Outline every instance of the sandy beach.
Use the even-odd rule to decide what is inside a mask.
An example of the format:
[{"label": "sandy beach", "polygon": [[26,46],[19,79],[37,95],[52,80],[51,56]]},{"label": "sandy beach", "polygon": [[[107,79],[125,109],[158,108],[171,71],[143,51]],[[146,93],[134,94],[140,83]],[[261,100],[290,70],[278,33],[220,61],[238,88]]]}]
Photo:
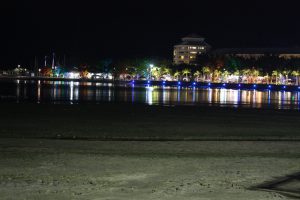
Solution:
[{"label": "sandy beach", "polygon": [[[19,104],[2,103],[0,119],[0,187],[1,199],[143,199],[270,199],[288,199],[288,195],[278,192],[252,189],[258,185],[299,172],[300,160],[299,122],[300,118],[298,111],[258,109],[237,109],[229,108],[176,106],[176,107],[151,106],[124,104],[83,104],[79,105]],[[299,182],[293,182],[283,187],[292,188],[299,192]]]},{"label": "sandy beach", "polygon": [[251,190],[249,188],[267,181],[299,171],[300,161],[300,147],[299,142],[279,142],[251,141],[245,142],[237,141],[233,142],[227,141],[148,142],[112,141],[84,141],[29,139],[1,139],[0,146],[0,187],[1,199],[146,199],[276,199],[288,199],[287,197],[274,192]]}]

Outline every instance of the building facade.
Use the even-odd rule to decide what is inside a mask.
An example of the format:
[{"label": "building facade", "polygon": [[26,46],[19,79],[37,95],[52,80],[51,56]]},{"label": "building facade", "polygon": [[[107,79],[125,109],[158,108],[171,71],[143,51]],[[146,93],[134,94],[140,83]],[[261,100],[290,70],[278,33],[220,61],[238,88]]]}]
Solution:
[{"label": "building facade", "polygon": [[196,58],[200,55],[207,54],[214,56],[233,56],[242,58],[247,59],[258,59],[267,56],[275,56],[281,58],[287,59],[291,59],[295,58],[300,59],[300,47],[292,48],[224,48],[212,50],[211,46],[205,42],[205,38],[195,34],[191,34],[181,39],[181,43],[174,46],[173,57],[173,63],[178,65],[181,64],[197,64],[198,59]]},{"label": "building facade", "polygon": [[240,57],[246,59],[257,59],[261,58],[265,56],[276,56],[280,58],[289,59],[296,58],[300,58],[300,48],[225,48],[223,49],[218,49],[212,52],[212,54],[222,56],[231,56]]},{"label": "building facade", "polygon": [[195,34],[191,34],[183,38],[181,43],[174,46],[173,59],[174,64],[196,64],[197,62],[197,56],[201,55],[202,54],[206,54],[211,49],[210,45],[205,42],[205,38],[199,36]]}]

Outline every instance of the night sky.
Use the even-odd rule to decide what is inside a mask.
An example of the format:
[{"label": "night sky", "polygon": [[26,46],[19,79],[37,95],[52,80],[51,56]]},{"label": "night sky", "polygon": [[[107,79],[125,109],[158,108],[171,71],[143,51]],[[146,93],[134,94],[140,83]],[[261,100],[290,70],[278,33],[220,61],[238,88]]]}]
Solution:
[{"label": "night sky", "polygon": [[99,60],[105,58],[144,57],[159,57],[172,59],[172,46],[179,42],[180,38],[190,33],[197,33],[207,38],[207,42],[215,48],[224,47],[253,47],[296,46],[300,45],[300,14],[299,7],[295,2],[281,1],[270,1],[262,3],[262,1],[199,1],[136,1],[91,1],[87,0],[75,1],[45,1],[26,0],[22,1],[11,1],[1,2],[1,53],[0,68],[14,66],[18,64],[29,65],[33,62],[34,56],[38,56],[41,62],[43,56],[54,52],[58,55],[66,55],[70,64],[88,63],[93,64]]}]

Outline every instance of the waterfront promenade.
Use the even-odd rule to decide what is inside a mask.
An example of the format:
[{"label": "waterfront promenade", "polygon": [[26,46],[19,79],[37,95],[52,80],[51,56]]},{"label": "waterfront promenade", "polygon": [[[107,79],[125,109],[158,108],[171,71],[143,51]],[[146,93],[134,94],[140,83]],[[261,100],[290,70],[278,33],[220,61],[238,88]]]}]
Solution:
[{"label": "waterfront promenade", "polygon": [[270,90],[281,91],[279,90],[286,91],[300,91],[300,86],[296,85],[268,84],[260,84],[250,83],[252,84],[244,83],[219,83],[205,82],[187,81],[189,82],[183,81],[165,81],[143,80],[124,80],[102,79],[93,79],[71,78],[67,78],[45,77],[36,77],[18,76],[14,77],[10,76],[0,76],[0,81],[8,81],[12,80],[12,81],[16,80],[23,81],[58,81],[71,82],[69,81],[78,82],[103,83],[112,83],[117,85],[120,84],[136,85],[151,86],[159,86],[182,87],[192,87],[199,88],[197,87],[216,88],[236,89],[255,90]]}]

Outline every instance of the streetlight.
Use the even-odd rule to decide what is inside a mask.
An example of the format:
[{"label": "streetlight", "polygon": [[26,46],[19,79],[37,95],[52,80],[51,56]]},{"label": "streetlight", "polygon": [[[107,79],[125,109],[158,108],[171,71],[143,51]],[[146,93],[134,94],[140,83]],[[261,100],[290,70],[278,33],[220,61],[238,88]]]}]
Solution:
[{"label": "streetlight", "polygon": [[154,66],[155,65],[151,64],[148,66],[150,67],[149,70],[149,78],[147,79],[151,79],[151,71]]}]

